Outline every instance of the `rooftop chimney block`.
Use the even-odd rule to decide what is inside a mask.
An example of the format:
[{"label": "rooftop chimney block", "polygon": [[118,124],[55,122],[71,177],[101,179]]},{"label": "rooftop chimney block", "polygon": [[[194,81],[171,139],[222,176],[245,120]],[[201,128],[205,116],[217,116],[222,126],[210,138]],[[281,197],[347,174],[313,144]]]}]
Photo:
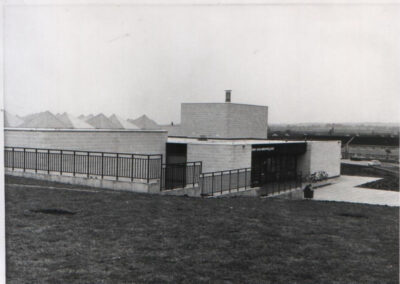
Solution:
[{"label": "rooftop chimney block", "polygon": [[231,101],[231,90],[225,90],[225,96],[226,94],[225,101],[226,103],[230,103]]}]

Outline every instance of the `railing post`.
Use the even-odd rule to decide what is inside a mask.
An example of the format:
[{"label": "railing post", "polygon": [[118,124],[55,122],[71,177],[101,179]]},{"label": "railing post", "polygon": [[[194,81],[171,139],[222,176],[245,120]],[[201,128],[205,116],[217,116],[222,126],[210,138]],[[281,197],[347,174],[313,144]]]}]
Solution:
[{"label": "railing post", "polygon": [[182,166],[182,188],[185,188],[186,186],[186,172],[187,166],[188,165],[184,164]]},{"label": "railing post", "polygon": [[133,183],[133,177],[134,173],[133,169],[134,165],[134,156],[132,153],[131,158],[131,180]]},{"label": "railing post", "polygon": [[90,154],[91,153],[87,152],[87,176],[89,179],[89,172],[90,168],[89,163],[89,158]]},{"label": "railing post", "polygon": [[60,175],[62,175],[62,171],[63,173],[62,168],[63,162],[62,164],[63,160],[63,150],[61,150],[60,153]]},{"label": "railing post", "polygon": [[14,147],[12,147],[12,170],[14,170],[14,156],[15,150],[14,152]]},{"label": "railing post", "polygon": [[204,196],[203,183],[204,185],[204,179],[201,173],[199,176],[199,184],[201,195],[202,196]]},{"label": "railing post", "polygon": [[76,174],[76,165],[75,167],[76,161],[76,151],[73,151],[73,176],[77,175]]},{"label": "railing post", "polygon": [[222,183],[223,171],[221,171],[220,176],[221,180],[220,184],[221,188],[221,196],[223,191],[222,188]]},{"label": "railing post", "polygon": [[163,156],[161,153],[160,164],[160,184],[161,186],[162,172],[162,168]]},{"label": "railing post", "polygon": [[247,189],[247,170],[246,168],[244,174],[245,172],[245,189]]},{"label": "railing post", "polygon": [[149,183],[150,175],[150,171],[149,173],[150,169],[150,163],[149,165],[150,160],[150,156],[148,154],[147,159],[147,183]]},{"label": "railing post", "polygon": [[26,148],[23,148],[23,170],[25,173],[26,165]]},{"label": "railing post", "polygon": [[101,155],[101,179],[105,178],[104,177],[104,152],[102,152]]},{"label": "railing post", "polygon": [[50,174],[50,150],[47,150],[47,166],[48,174]]},{"label": "railing post", "polygon": [[239,191],[239,168],[237,171],[237,191]]},{"label": "railing post", "polygon": [[119,155],[117,152],[116,163],[116,179],[118,182],[119,167]]},{"label": "railing post", "polygon": [[37,173],[38,167],[38,160],[37,149],[35,149],[35,173]]},{"label": "railing post", "polygon": [[194,188],[195,182],[195,173],[196,163],[193,163],[193,169],[192,174],[193,172],[192,177],[192,185]]},{"label": "railing post", "polygon": [[229,194],[231,191],[231,170],[229,170]]},{"label": "railing post", "polygon": [[214,171],[212,174],[212,197],[214,194]]}]

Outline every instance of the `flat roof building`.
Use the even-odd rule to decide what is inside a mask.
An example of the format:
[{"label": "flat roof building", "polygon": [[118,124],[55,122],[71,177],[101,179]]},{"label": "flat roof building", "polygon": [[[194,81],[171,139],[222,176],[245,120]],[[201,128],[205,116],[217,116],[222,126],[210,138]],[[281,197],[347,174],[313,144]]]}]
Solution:
[{"label": "flat roof building", "polygon": [[181,103],[181,130],[184,135],[190,137],[198,137],[205,136],[209,138],[258,138],[267,139],[268,113],[268,106],[231,103],[231,93],[227,91],[225,103]]},{"label": "flat roof building", "polygon": [[[18,160],[25,173],[27,162],[30,169],[39,166],[50,171],[64,173],[68,170],[75,176],[75,169],[80,167],[83,174],[104,176],[132,178],[139,176],[149,180],[158,180],[159,190],[181,188],[191,185],[196,193],[201,184],[203,193],[206,184],[214,192],[215,187],[220,189],[238,187],[264,188],[274,183],[298,181],[300,176],[304,176],[321,171],[329,177],[340,176],[341,141],[288,141],[267,139],[268,115],[268,106],[262,106],[231,103],[231,93],[227,92],[225,103],[181,103],[181,123],[178,137],[169,136],[166,130],[112,129],[25,129],[19,128],[5,129],[5,144],[8,148],[7,161],[14,169]],[[75,156],[75,151],[98,151],[102,153],[92,154]],[[97,116],[101,118],[98,128],[110,128],[105,122],[106,116]],[[157,155],[157,160],[150,161],[150,156],[143,158],[132,154]],[[60,156],[42,149],[57,149]],[[115,152],[113,157],[105,157],[103,152]],[[54,158],[55,166],[49,160]],[[18,153],[13,147],[19,147]],[[78,166],[81,160],[84,166]]]}]

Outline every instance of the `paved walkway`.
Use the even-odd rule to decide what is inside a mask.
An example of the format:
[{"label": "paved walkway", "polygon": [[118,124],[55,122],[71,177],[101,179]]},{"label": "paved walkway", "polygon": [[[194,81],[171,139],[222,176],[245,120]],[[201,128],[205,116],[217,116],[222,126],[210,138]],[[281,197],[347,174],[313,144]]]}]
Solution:
[{"label": "paved walkway", "polygon": [[333,184],[320,188],[314,190],[314,200],[336,201],[371,204],[377,205],[400,206],[400,192],[362,188],[355,187],[358,185],[377,180],[381,178],[370,177],[350,176],[342,175],[335,180]]}]

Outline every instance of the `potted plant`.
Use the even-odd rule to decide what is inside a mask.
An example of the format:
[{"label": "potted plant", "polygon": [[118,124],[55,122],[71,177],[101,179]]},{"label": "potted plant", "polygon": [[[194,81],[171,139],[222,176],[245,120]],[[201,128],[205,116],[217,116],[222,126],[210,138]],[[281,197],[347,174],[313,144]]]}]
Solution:
[{"label": "potted plant", "polygon": [[324,171],[318,171],[306,176],[306,180],[307,184],[304,189],[304,198],[311,199],[313,198],[314,194],[314,189],[313,191],[314,184],[328,179],[328,174]]}]

